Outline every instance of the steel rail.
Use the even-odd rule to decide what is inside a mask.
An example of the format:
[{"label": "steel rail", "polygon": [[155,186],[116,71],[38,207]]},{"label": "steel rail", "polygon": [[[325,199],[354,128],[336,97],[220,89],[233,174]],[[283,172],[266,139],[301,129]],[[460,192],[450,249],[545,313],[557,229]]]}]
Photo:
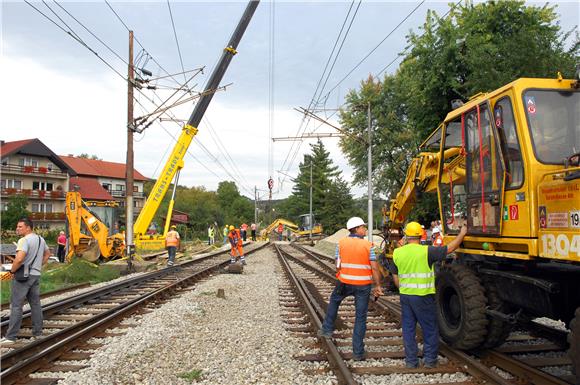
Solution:
[{"label": "steel rail", "polygon": [[482,352],[481,357],[485,362],[501,368],[515,375],[521,379],[523,383],[527,383],[543,385],[570,385],[570,383],[528,365],[523,362],[513,358],[507,355],[494,350]]},{"label": "steel rail", "polygon": [[[189,261],[186,261],[181,264],[144,274],[106,286],[77,294],[73,296],[55,301],[42,306],[43,316],[45,317],[68,307],[72,307],[78,305],[95,298],[106,295],[110,292],[117,291],[120,289],[138,284],[148,279],[157,279],[161,275],[171,274],[174,270],[180,266],[185,267],[203,262],[216,256],[227,253],[228,251],[220,250],[197,259]],[[3,332],[8,326],[9,320],[9,316],[1,316],[0,326]],[[23,321],[31,317],[30,309],[23,312]]]},{"label": "steel rail", "polygon": [[[440,340],[440,352],[451,360],[462,364],[460,368],[475,378],[484,380],[491,384],[504,385],[514,385],[504,379],[495,372],[480,362],[461,351],[450,347],[444,341]],[[400,305],[380,297],[377,301],[373,301],[375,306],[382,311],[393,314],[397,317],[401,318],[401,309]],[[313,266],[293,257],[292,258],[301,265],[311,270],[315,271],[319,275],[332,282],[336,281],[335,277],[325,272],[317,271]],[[323,257],[330,258],[317,253],[311,253],[309,249],[306,254],[317,254]],[[304,249],[300,247],[297,249]],[[539,384],[544,384],[540,382]]]},{"label": "steel rail", "polygon": [[[295,275],[288,263],[288,261],[284,258],[283,253],[287,255],[289,254],[282,251],[277,244],[274,244],[280,262],[288,279],[291,281],[297,295],[300,297],[306,311],[312,323],[319,330],[322,325],[319,315],[313,306],[316,302],[311,295],[301,279]],[[319,337],[327,353],[328,360],[330,365],[338,379],[339,384],[357,385],[358,383],[354,378],[352,374],[334,343],[329,338]]]},{"label": "steel rail", "polygon": [[[100,313],[86,320],[79,322],[39,340],[26,345],[22,348],[12,350],[2,356],[0,382],[4,384],[12,384],[17,382],[27,375],[47,365],[82,342],[75,342],[80,339],[85,340],[105,330],[153,299],[165,298],[180,287],[187,286],[222,268],[231,262],[227,259],[170,283],[151,292],[146,293],[141,296],[127,301],[114,308]],[[182,265],[178,265],[166,270],[174,272],[186,272]],[[246,256],[269,245],[264,244],[246,252]],[[214,256],[224,253],[220,252]]]}]

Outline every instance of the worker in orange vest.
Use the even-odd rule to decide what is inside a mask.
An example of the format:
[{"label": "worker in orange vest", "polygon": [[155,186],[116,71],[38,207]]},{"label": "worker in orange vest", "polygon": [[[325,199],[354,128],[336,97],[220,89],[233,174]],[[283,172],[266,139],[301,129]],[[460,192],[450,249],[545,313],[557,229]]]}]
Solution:
[{"label": "worker in orange vest", "polygon": [[352,338],[353,354],[354,360],[361,361],[365,359],[364,341],[369,299],[373,282],[374,282],[373,296],[377,297],[383,294],[380,284],[380,273],[373,248],[373,244],[364,238],[367,233],[366,223],[360,217],[351,217],[346,224],[350,233],[347,238],[340,239],[336,249],[337,283],[330,297],[325,319],[318,333],[320,337],[331,338],[334,328],[339,306],[343,299],[349,296],[354,296],[355,302],[355,324]]},{"label": "worker in orange vest", "polygon": [[173,267],[177,249],[180,245],[180,235],[176,230],[176,226],[172,224],[171,229],[167,234],[165,241],[165,245],[168,252],[168,261],[167,265]]},{"label": "worker in orange vest", "polygon": [[231,225],[228,230],[230,230],[228,236],[230,242],[231,248],[231,258],[230,262],[235,263],[237,259],[236,254],[238,255],[243,265],[247,265],[246,264],[243,248],[243,242],[241,237],[240,230]]},{"label": "worker in orange vest", "polygon": [[441,236],[441,232],[439,228],[438,227],[434,227],[432,231],[432,245],[435,246],[443,246],[443,237]]}]

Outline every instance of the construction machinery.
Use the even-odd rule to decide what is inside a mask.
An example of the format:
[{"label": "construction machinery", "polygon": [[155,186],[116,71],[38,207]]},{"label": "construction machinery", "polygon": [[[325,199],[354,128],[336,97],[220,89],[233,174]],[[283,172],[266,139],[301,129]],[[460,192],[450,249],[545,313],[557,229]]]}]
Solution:
[{"label": "construction machinery", "polygon": [[[88,260],[92,262],[96,261],[101,257],[106,261],[122,257],[125,251],[124,235],[119,233],[109,235],[109,229],[98,216],[91,211],[86,203],[82,199],[80,193],[75,191],[66,193],[66,217],[69,247],[66,258],[69,262],[76,255],[82,255],[84,259]],[[111,201],[105,202],[96,202],[95,204],[101,206],[114,206],[119,205],[115,202]]]},{"label": "construction machinery", "polygon": [[[238,24],[213,71],[190,117],[184,126],[166,163],[148,197],[133,227],[134,241],[137,248],[143,250],[156,250],[163,249],[165,245],[165,236],[169,229],[174,203],[175,194],[180,171],[184,165],[184,158],[207,108],[225,73],[233,57],[237,53],[236,49],[259,3],[259,0],[252,0],[248,4]],[[164,228],[163,234],[151,235],[146,233],[154,216],[172,183],[174,187],[168,210],[166,222]],[[110,253],[122,252],[120,248],[108,249],[109,245],[113,243],[108,235],[109,231],[101,221],[98,225],[99,231],[91,234],[95,237],[99,236],[99,242],[100,254],[106,259]],[[79,242],[76,246],[71,244],[71,253],[80,255],[84,251],[81,245],[84,242]],[[77,214],[67,204],[66,215],[69,220],[74,219]],[[76,227],[69,232],[81,233],[79,220],[72,223]],[[87,227],[95,226],[95,216]],[[71,202],[76,202],[76,198],[71,196]],[[80,207],[77,202],[76,207]]]},{"label": "construction machinery", "polygon": [[282,224],[285,230],[290,230],[296,240],[309,238],[310,236],[320,238],[323,233],[323,229],[321,223],[315,223],[315,219],[314,215],[310,216],[310,214],[299,215],[301,221],[299,226],[293,222],[283,218],[278,218],[271,223],[270,225],[260,232],[261,239],[266,240],[269,238],[271,233],[276,231],[279,225]]},{"label": "construction machinery", "polygon": [[402,187],[390,205],[385,233],[387,256],[391,256],[399,237],[399,230],[409,218],[414,203],[425,193],[437,194],[444,243],[452,241],[465,219],[469,232],[457,252],[458,258],[455,263],[446,263],[438,268],[436,283],[439,328],[442,339],[456,347],[466,349],[497,346],[505,340],[513,323],[538,317],[547,317],[565,322],[571,330],[570,337],[571,353],[575,367],[579,366],[580,327],[580,213],[580,81],[559,77],[555,79],[522,78],[489,93],[476,95],[450,112],[442,123],[420,147],[421,152],[413,159]]}]

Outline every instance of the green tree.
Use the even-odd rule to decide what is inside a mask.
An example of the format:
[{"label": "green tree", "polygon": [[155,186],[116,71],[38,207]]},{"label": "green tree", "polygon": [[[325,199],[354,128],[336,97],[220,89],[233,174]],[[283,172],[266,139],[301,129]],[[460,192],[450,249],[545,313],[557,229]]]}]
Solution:
[{"label": "green tree", "polygon": [[16,227],[17,221],[21,218],[29,216],[30,212],[26,209],[28,202],[27,196],[21,195],[14,195],[9,198],[7,205],[7,210],[2,212],[1,219],[1,224],[2,230],[14,230]]},{"label": "green tree", "polygon": [[312,190],[313,213],[317,221],[321,223],[326,233],[332,233],[343,227],[347,219],[355,214],[354,201],[350,193],[348,184],[343,180],[337,166],[333,165],[329,152],[325,148],[320,140],[311,146],[311,153],[304,156],[304,160],[299,164],[299,174],[294,181],[293,193],[277,207],[282,216],[291,220],[297,222],[300,215],[309,213],[310,190],[310,173],[312,164]]},{"label": "green tree", "polygon": [[[524,1],[491,1],[476,4],[468,1],[453,8],[446,18],[439,17],[435,12],[429,12],[420,34],[413,32],[407,37],[409,50],[395,75],[386,75],[382,81],[371,77],[362,82],[359,89],[350,91],[346,97],[346,107],[340,114],[341,125],[348,135],[341,138],[340,146],[355,171],[355,183],[366,183],[367,165],[366,144],[360,138],[365,138],[368,124],[367,105],[371,107],[373,142],[373,183],[376,192],[383,193],[389,198],[393,198],[403,184],[411,158],[417,153],[419,144],[436,128],[450,110],[450,102],[454,99],[465,99],[477,93],[490,91],[521,77],[555,77],[558,70],[566,77],[572,77],[580,48],[578,33],[561,32],[554,6],[545,5],[541,7],[526,6]],[[412,216],[425,219],[437,212],[436,203],[431,195],[425,195]]]},{"label": "green tree", "polygon": [[240,194],[235,182],[229,181],[224,181],[219,183],[217,191],[217,200],[219,205],[220,211],[224,213],[221,223],[233,224],[234,226],[238,226],[244,222],[249,223],[254,216],[254,209],[252,201]]}]

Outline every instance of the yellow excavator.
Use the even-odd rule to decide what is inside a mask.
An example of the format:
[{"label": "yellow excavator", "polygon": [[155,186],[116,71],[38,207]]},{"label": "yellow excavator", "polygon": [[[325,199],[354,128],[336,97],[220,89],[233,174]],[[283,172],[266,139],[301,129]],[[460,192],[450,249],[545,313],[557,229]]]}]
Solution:
[{"label": "yellow excavator", "polygon": [[580,79],[552,79],[521,78],[489,93],[476,95],[450,112],[442,123],[420,147],[420,153],[413,159],[402,187],[386,212],[388,223],[385,232],[387,257],[391,257],[400,237],[400,229],[408,220],[411,209],[423,193],[437,194],[444,243],[449,243],[458,233],[463,220],[467,221],[468,233],[457,253],[459,257],[456,262],[442,265],[437,272],[436,293],[440,334],[445,341],[458,348],[471,349],[493,347],[503,343],[515,321],[544,317],[564,321],[571,331],[569,338],[573,365],[578,373],[580,359]]},{"label": "yellow excavator", "polygon": [[[137,249],[148,250],[164,249],[166,232],[168,232],[174,204],[175,193],[180,171],[184,165],[184,158],[207,108],[225,73],[233,57],[237,53],[236,49],[259,3],[259,0],[250,0],[238,24],[211,75],[188,121],[184,126],[178,139],[163,169],[133,226],[134,241]],[[115,257],[121,257],[124,253],[124,242],[122,247],[118,244],[121,237],[117,234],[109,236],[109,231],[103,223],[87,209],[82,206],[82,202],[78,193],[67,193],[67,207],[65,211],[69,225],[69,232],[77,235],[77,241],[71,242],[70,255],[82,255],[87,249],[88,235],[81,235],[81,222],[85,221],[86,227],[98,244],[100,255],[106,260]],[[148,235],[147,231],[172,182],[174,186],[163,234],[153,235]],[[93,258],[94,252],[89,254],[89,258]],[[68,204],[74,202],[72,209]],[[82,207],[81,211],[75,211]]]},{"label": "yellow excavator", "polygon": [[[82,255],[83,259],[93,262],[97,261],[101,255],[104,261],[124,256],[125,249],[124,234],[117,233],[109,235],[109,230],[105,224],[90,210],[86,202],[83,201],[79,192],[68,192],[66,195],[66,216],[68,235],[69,248],[66,258],[69,262],[76,255]],[[112,206],[117,205],[117,202],[95,202],[96,205]],[[90,236],[83,233],[82,228],[91,235]]]},{"label": "yellow excavator", "polygon": [[300,226],[291,221],[283,218],[279,218],[272,222],[270,225],[260,232],[260,237],[263,241],[269,239],[272,232],[275,232],[281,223],[286,231],[288,228],[296,239],[305,239],[310,237],[311,233],[313,237],[320,238],[323,233],[323,229],[321,223],[315,223],[314,215],[312,215],[312,220],[310,220],[310,214],[304,214],[299,217],[301,221]]}]

